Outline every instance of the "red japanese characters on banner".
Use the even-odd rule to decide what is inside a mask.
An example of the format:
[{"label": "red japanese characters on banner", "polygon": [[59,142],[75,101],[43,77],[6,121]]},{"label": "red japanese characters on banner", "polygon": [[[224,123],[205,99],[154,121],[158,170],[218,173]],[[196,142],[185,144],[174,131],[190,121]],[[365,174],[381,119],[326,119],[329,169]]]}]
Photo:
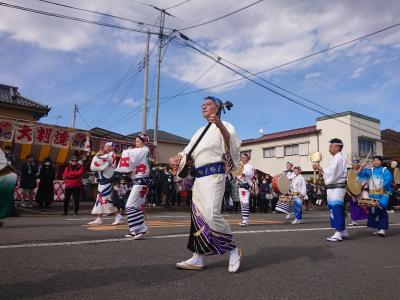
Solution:
[{"label": "red japanese characters on banner", "polygon": [[49,127],[39,126],[36,128],[35,139],[35,144],[42,145],[48,145],[51,143],[51,139],[53,131],[53,129]]},{"label": "red japanese characters on banner", "polygon": [[11,122],[5,121],[0,121],[0,141],[8,142],[12,142],[12,140],[14,136],[14,127]]},{"label": "red japanese characters on banner", "polygon": [[34,139],[34,128],[33,126],[23,125],[19,125],[16,130],[15,135],[15,141],[16,143],[25,144],[32,144]]},{"label": "red japanese characters on banner", "polygon": [[52,138],[52,146],[59,148],[68,148],[69,143],[70,139],[70,134],[69,132],[65,130],[58,129],[54,131],[54,134]]},{"label": "red japanese characters on banner", "polygon": [[71,134],[71,147],[72,149],[81,150],[85,150],[85,144],[87,139],[87,135],[86,133],[79,132]]}]

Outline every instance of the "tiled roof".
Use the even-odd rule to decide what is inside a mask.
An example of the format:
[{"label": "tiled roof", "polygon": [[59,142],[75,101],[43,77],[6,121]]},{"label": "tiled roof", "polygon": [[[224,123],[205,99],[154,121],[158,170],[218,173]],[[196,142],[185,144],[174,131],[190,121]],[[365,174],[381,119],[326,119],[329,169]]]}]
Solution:
[{"label": "tiled roof", "polygon": [[32,109],[40,113],[38,117],[42,117],[47,115],[51,108],[47,106],[22,96],[18,91],[17,87],[10,86],[8,85],[0,84],[0,104],[15,106]]},{"label": "tiled roof", "polygon": [[264,135],[259,138],[243,140],[242,145],[250,144],[255,143],[264,142],[272,140],[286,138],[300,135],[307,134],[315,133],[318,131],[316,126],[314,125],[302,128],[295,129],[284,131],[267,134]]},{"label": "tiled roof", "polygon": [[[165,131],[159,130],[157,131],[158,135],[158,141],[171,142],[171,143],[188,144],[190,140],[180,136],[175,135]],[[148,129],[147,132],[148,137],[149,135],[150,141],[153,141],[154,134],[154,130],[152,129]],[[142,132],[137,132],[132,134],[128,135],[128,137],[133,138]]]}]

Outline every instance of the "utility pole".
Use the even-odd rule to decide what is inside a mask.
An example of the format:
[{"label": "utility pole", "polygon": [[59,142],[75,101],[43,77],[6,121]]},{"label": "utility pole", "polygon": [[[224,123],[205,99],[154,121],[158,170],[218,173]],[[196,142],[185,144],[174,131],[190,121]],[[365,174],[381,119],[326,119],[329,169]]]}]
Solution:
[{"label": "utility pole", "polygon": [[74,104],[73,113],[72,128],[75,128],[76,120],[76,115],[78,111],[78,108],[76,103]]},{"label": "utility pole", "polygon": [[157,146],[158,138],[157,132],[158,130],[159,107],[160,89],[161,66],[162,56],[161,52],[163,45],[162,45],[164,34],[163,34],[165,18],[165,15],[174,16],[163,9],[158,8],[154,6],[153,7],[161,12],[160,19],[160,29],[159,36],[158,55],[157,64],[158,72],[156,90],[156,105],[155,122],[154,133],[153,142],[154,146]]},{"label": "utility pole", "polygon": [[148,31],[146,48],[145,61],[144,83],[144,87],[143,106],[142,127],[142,133],[146,135],[147,127],[147,112],[148,92],[148,82],[149,62],[149,48],[150,40],[151,36],[150,31]]},{"label": "utility pole", "polygon": [[156,95],[156,103],[155,122],[154,133],[153,142],[154,146],[157,146],[158,138],[158,129],[159,107],[160,86],[161,68],[161,58],[162,60],[161,54],[163,38],[163,31],[165,16],[165,10],[161,10],[160,23],[159,43],[158,48],[157,68],[158,70],[157,74]]}]

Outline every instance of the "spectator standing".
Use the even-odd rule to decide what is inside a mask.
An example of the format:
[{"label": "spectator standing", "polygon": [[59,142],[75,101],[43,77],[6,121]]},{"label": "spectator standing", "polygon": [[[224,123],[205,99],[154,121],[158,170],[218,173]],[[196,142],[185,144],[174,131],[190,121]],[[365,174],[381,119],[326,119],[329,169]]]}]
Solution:
[{"label": "spectator standing", "polygon": [[38,190],[36,195],[36,199],[41,209],[48,208],[54,199],[54,185],[53,183],[55,179],[55,168],[53,167],[51,159],[48,157],[44,160],[44,164],[40,170],[39,177],[40,180]]},{"label": "spectator standing", "polygon": [[122,214],[125,209],[126,202],[129,196],[131,189],[131,187],[129,186],[124,178],[121,178],[118,184],[114,186],[113,187],[113,191],[112,200],[114,204],[117,208],[119,213]]},{"label": "spectator standing", "polygon": [[271,206],[272,213],[275,214],[276,212],[276,210],[275,209],[279,199],[279,194],[275,193],[275,192],[272,187],[272,180],[270,175],[267,175],[267,180],[269,180],[270,184],[269,184],[271,195],[272,195]]},{"label": "spectator standing", "polygon": [[70,200],[72,195],[74,201],[74,215],[77,215],[79,210],[80,196],[82,184],[83,166],[78,163],[78,158],[75,156],[73,156],[70,161],[68,166],[64,169],[63,177],[65,185],[64,211],[63,215],[68,215],[69,205]]},{"label": "spectator standing", "polygon": [[260,212],[263,213],[268,213],[269,206],[270,204],[270,200],[272,199],[272,195],[270,189],[270,183],[267,179],[266,176],[262,176],[262,180],[260,186]]},{"label": "spectator standing", "polygon": [[251,198],[250,210],[252,213],[256,213],[257,209],[257,208],[260,204],[259,181],[257,172],[252,179],[252,181]]},{"label": "spectator standing", "polygon": [[170,168],[167,168],[165,172],[163,186],[163,194],[164,194],[163,198],[165,199],[164,203],[165,207],[168,207],[172,205],[174,203],[172,203],[174,195],[174,177]]},{"label": "spectator standing", "polygon": [[23,201],[20,206],[27,207],[33,207],[33,203],[32,205],[33,200],[34,188],[35,190],[37,184],[36,181],[36,175],[38,171],[38,169],[36,166],[32,155],[28,155],[25,162],[22,166],[21,171],[21,181],[20,185],[23,190]]}]

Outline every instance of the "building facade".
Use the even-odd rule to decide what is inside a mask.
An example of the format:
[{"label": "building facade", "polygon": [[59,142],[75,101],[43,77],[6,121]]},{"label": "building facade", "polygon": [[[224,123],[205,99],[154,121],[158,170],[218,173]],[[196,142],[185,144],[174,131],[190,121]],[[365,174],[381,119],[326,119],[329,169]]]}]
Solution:
[{"label": "building facade", "polygon": [[320,163],[323,167],[327,166],[331,158],[328,151],[329,141],[333,138],[339,138],[343,140],[344,145],[343,154],[349,165],[354,158],[365,158],[371,150],[371,155],[376,154],[382,155],[383,153],[379,120],[353,112],[349,111],[348,112],[340,113],[322,117],[316,119],[316,124],[312,126],[268,134],[263,135],[259,138],[244,140],[241,147],[241,152],[245,152],[250,153],[254,167],[266,173],[273,175],[278,174],[285,170],[286,162],[291,162],[301,167],[305,173],[312,173],[312,164],[309,159],[309,154],[315,151],[321,152],[323,158]]}]

